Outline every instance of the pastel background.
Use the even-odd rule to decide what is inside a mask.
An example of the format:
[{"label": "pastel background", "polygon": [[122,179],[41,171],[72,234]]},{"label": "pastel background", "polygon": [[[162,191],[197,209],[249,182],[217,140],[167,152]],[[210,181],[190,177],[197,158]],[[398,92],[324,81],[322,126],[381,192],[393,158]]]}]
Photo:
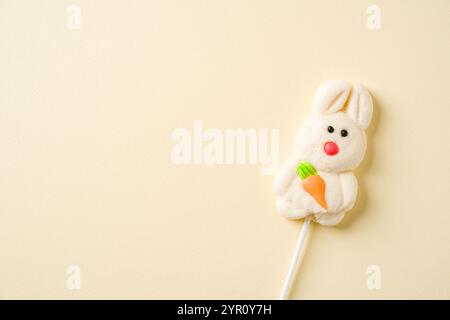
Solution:
[{"label": "pastel background", "polygon": [[[387,299],[450,298],[450,219],[449,176],[450,63],[449,56],[450,4],[449,0],[422,1],[287,1],[198,1],[0,1],[0,298],[89,298],[201,298],[270,299],[278,297],[301,224],[276,215],[271,187],[273,177],[260,175],[258,165],[200,166],[176,166],[170,161],[171,133],[175,128],[191,128],[194,120],[202,120],[206,128],[280,128],[280,160],[288,158],[296,130],[308,113],[314,90],[324,79],[335,78],[365,84],[375,99],[374,119],[369,131],[369,151],[358,173],[361,191],[357,204],[339,227],[312,226],[306,254],[291,295],[296,299],[334,298]],[[68,290],[66,266],[74,264],[81,267],[81,290]],[[81,7],[81,29],[68,30],[66,9],[71,3]],[[381,268],[381,290],[368,290],[366,268],[373,264]],[[374,3],[381,9],[381,29],[368,30],[366,9]]]}]

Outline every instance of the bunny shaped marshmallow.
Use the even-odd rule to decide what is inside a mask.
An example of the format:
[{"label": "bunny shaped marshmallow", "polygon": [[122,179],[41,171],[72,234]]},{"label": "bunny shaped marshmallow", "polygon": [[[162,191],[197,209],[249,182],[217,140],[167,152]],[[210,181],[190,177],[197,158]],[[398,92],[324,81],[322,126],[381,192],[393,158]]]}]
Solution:
[{"label": "bunny shaped marshmallow", "polygon": [[363,158],[366,150],[366,136],[365,131],[371,120],[373,107],[371,96],[363,86],[359,85],[352,89],[346,81],[328,80],[321,84],[315,94],[313,101],[310,115],[299,130],[295,139],[293,156],[281,167],[274,180],[273,189],[277,197],[276,202],[277,211],[287,218],[298,219],[313,215],[314,220],[323,225],[335,225],[341,221],[346,213],[354,206],[356,200],[358,187],[356,177],[352,171],[359,165]]}]

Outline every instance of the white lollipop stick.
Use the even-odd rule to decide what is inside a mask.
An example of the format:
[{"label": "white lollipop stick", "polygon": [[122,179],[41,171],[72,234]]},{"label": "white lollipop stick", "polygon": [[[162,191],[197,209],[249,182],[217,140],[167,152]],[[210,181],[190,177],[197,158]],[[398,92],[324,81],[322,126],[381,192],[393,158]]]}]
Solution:
[{"label": "white lollipop stick", "polygon": [[295,273],[303,246],[311,219],[311,215],[308,215],[304,220],[304,221],[296,246],[288,271],[279,299],[282,300],[286,300],[288,296],[292,282],[293,282]]}]

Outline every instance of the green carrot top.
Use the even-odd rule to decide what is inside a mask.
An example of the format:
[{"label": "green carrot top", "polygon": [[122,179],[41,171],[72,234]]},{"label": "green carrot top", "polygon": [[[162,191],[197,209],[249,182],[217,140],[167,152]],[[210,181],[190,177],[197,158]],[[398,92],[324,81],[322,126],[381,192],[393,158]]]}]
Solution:
[{"label": "green carrot top", "polygon": [[313,165],[311,163],[304,161],[306,162],[300,162],[297,168],[297,172],[301,179],[302,180],[303,180],[310,176],[318,174],[317,173],[317,172]]}]

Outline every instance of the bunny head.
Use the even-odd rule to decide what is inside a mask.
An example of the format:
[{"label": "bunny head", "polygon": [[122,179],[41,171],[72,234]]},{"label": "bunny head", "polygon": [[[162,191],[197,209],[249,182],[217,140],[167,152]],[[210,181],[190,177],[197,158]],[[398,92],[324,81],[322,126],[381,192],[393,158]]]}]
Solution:
[{"label": "bunny head", "polygon": [[296,155],[300,160],[312,163],[318,170],[336,172],[348,171],[356,168],[363,159],[366,148],[366,136],[364,131],[370,123],[373,109],[371,96],[363,86],[359,85],[352,90],[350,85],[344,81],[328,80],[320,85],[315,94],[312,105],[311,113],[296,136],[294,150]]}]

